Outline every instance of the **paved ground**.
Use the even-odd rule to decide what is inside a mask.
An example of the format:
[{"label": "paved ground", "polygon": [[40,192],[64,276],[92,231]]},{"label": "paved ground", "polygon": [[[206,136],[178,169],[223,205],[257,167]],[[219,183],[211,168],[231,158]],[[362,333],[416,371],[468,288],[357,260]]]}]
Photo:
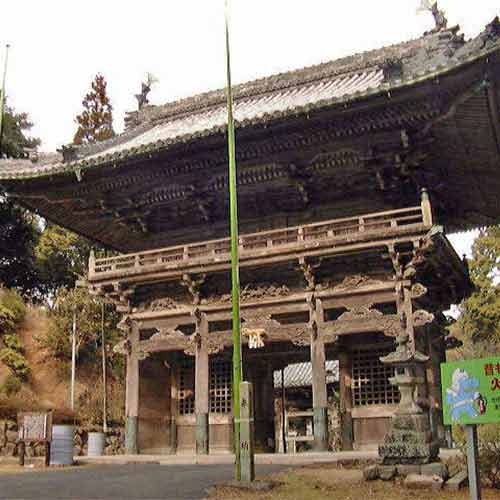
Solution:
[{"label": "paved ground", "polygon": [[[234,455],[228,453],[220,454],[197,455],[187,454],[165,455],[122,455],[91,457],[84,456],[75,458],[77,462],[85,464],[114,464],[118,465],[145,463],[154,463],[162,465],[213,465],[234,464]],[[294,454],[266,453],[267,454],[259,453],[255,455],[255,463],[259,465],[302,465],[318,463],[343,461],[348,460],[368,460],[378,458],[378,453],[375,449],[371,451],[323,452],[307,452]]]},{"label": "paved ground", "polygon": [[[234,469],[232,465],[170,465],[136,464],[134,465],[104,465],[80,467],[68,469],[56,469],[49,471],[31,472],[12,474],[0,474],[0,498],[12,500],[17,499],[80,499],[142,499],[155,500],[159,499],[178,500],[196,500],[204,498],[206,488],[216,483],[232,479]],[[281,471],[283,466],[267,465],[255,467],[257,475]]]}]

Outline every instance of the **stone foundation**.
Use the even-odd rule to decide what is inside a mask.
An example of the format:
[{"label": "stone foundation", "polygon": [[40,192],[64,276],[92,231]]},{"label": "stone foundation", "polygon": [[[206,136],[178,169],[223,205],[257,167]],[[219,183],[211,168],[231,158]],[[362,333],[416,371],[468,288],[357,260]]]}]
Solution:
[{"label": "stone foundation", "polygon": [[382,459],[383,463],[387,465],[408,464],[426,464],[437,460],[439,453],[439,443],[432,440],[431,432],[427,415],[423,414],[418,414],[414,415],[396,415],[393,417],[391,430],[386,436],[383,444],[379,446],[379,455]]},{"label": "stone foundation", "polygon": [[[4,456],[7,457],[17,456],[17,445],[18,429],[16,420],[6,419],[8,420],[0,420],[0,457]],[[117,426],[113,426],[107,431],[106,440],[105,455],[113,455],[124,454],[124,428]],[[88,432],[100,431],[102,429],[95,427],[78,427],[75,433],[74,445],[75,443],[74,451],[75,455],[82,456],[87,454],[87,446]],[[26,446],[26,457],[35,457],[44,456],[45,452],[43,444],[37,445],[31,444]]]}]

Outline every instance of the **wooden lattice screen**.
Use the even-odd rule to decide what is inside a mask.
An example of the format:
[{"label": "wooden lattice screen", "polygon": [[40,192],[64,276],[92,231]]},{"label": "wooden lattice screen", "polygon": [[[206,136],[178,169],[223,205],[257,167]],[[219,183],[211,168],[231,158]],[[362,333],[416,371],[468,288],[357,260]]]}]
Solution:
[{"label": "wooden lattice screen", "polygon": [[179,373],[179,386],[178,393],[179,415],[185,415],[194,414],[195,410],[195,391],[194,387],[195,371],[193,360],[188,358],[181,363]]},{"label": "wooden lattice screen", "polygon": [[354,406],[362,406],[388,404],[395,404],[399,402],[399,393],[398,389],[390,384],[389,378],[394,375],[394,368],[382,363],[379,358],[389,353],[393,348],[389,346],[384,346],[367,349],[358,349],[353,352],[352,367],[352,394]]},{"label": "wooden lattice screen", "polygon": [[212,359],[210,365],[210,413],[231,413],[231,362],[229,361],[217,359]]}]

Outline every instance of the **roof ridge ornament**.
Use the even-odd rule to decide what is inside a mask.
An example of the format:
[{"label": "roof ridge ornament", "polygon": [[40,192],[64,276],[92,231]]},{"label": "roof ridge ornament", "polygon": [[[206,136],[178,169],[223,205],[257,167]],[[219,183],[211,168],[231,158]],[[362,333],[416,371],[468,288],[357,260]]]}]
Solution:
[{"label": "roof ridge ornament", "polygon": [[138,109],[140,112],[145,105],[149,104],[148,95],[151,90],[153,85],[159,81],[153,74],[148,72],[146,75],[146,82],[142,82],[141,87],[141,92],[135,95],[138,102]]},{"label": "roof ridge ornament", "polygon": [[421,0],[420,6],[417,9],[417,13],[428,11],[433,15],[435,23],[435,28],[429,32],[424,34],[430,34],[439,32],[445,30],[447,27],[448,21],[445,15],[444,11],[439,9],[437,0],[436,1],[428,0]]}]

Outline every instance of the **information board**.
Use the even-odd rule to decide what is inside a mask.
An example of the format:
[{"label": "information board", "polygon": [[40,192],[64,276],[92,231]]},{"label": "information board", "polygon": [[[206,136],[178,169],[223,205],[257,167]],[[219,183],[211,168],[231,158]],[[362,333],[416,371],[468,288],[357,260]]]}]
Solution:
[{"label": "information board", "polygon": [[25,442],[31,442],[50,441],[52,436],[52,416],[51,412],[28,412],[24,413],[20,413],[18,417],[19,439]]},{"label": "information board", "polygon": [[464,425],[469,424],[500,423],[500,356],[484,358],[445,363],[441,363],[441,381],[443,400],[443,417],[445,425],[458,424]]}]

